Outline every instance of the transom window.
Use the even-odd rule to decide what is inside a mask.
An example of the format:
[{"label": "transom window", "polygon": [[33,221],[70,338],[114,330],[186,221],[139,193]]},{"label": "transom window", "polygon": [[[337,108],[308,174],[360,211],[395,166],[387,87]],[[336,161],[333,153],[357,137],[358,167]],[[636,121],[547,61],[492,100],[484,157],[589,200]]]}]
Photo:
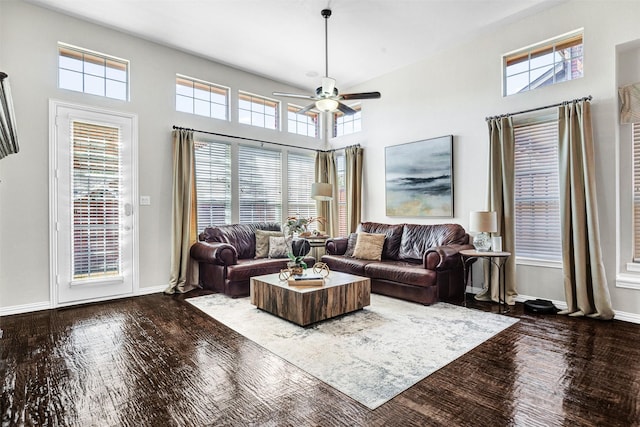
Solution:
[{"label": "transom window", "polygon": [[561,261],[561,256],[558,154],[558,132],[557,119],[520,125],[514,127],[515,143],[515,204],[516,257],[550,261]]},{"label": "transom window", "polygon": [[128,85],[129,61],[62,43],[58,43],[59,72],[58,81],[59,88],[122,100],[128,100]]},{"label": "transom window", "polygon": [[239,94],[239,104],[238,108],[239,116],[239,122],[244,124],[276,130],[279,129],[279,102],[277,101],[240,91]]},{"label": "transom window", "polygon": [[579,30],[535,45],[503,56],[504,87],[503,94],[506,96],[561,82],[583,77],[583,31]]},{"label": "transom window", "polygon": [[333,114],[333,121],[334,127],[332,136],[337,137],[354,133],[360,132],[362,127],[361,116],[361,104],[349,106],[357,111],[355,114],[347,115],[341,112],[337,112]]},{"label": "transom window", "polygon": [[319,113],[311,111],[301,114],[297,113],[303,108],[293,105],[288,105],[288,131],[291,133],[317,138],[319,133],[318,131]]},{"label": "transom window", "polygon": [[229,88],[178,74],[176,77],[176,110],[179,111],[224,120],[228,120],[229,116]]}]

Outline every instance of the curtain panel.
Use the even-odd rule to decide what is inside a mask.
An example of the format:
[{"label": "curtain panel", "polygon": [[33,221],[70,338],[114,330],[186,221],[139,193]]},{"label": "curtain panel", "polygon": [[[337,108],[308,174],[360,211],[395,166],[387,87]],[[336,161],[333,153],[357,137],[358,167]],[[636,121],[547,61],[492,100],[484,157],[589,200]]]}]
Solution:
[{"label": "curtain panel", "polygon": [[336,236],[338,232],[339,228],[338,195],[338,186],[336,162],[334,151],[326,152],[317,151],[316,155],[315,166],[315,182],[319,182],[332,184],[332,201],[316,201],[317,215],[325,218],[325,232],[330,236]]},{"label": "curtain panel", "polygon": [[[496,211],[498,222],[498,232],[494,235],[502,236],[503,250],[512,254],[505,262],[502,273],[504,277],[506,290],[506,304],[514,305],[517,294],[516,285],[515,262],[515,195],[514,191],[515,171],[515,163],[514,150],[515,140],[512,121],[512,117],[500,117],[488,120],[489,134],[489,174],[487,207],[489,211]],[[491,276],[488,268],[484,268],[485,280],[490,285],[474,297],[478,300],[500,302],[499,295],[499,282],[500,276],[498,267],[490,262]],[[489,283],[489,275],[492,281]]]},{"label": "curtain panel", "polygon": [[183,130],[174,130],[172,134],[173,138],[173,174],[172,197],[171,266],[169,286],[164,292],[168,294],[183,293],[198,287],[198,263],[190,258],[190,249],[197,239],[197,206],[195,180],[195,159],[193,131]]},{"label": "curtain panel", "polygon": [[568,308],[560,313],[575,316],[586,316],[608,320],[614,317],[601,253],[595,181],[595,164],[590,105],[589,101],[579,101],[560,106],[558,112],[560,189],[563,268],[565,295]]},{"label": "curtain panel", "polygon": [[362,201],[362,187],[363,165],[363,149],[358,146],[350,146],[345,149],[346,171],[346,218],[347,236],[351,233],[355,232],[361,221]]}]

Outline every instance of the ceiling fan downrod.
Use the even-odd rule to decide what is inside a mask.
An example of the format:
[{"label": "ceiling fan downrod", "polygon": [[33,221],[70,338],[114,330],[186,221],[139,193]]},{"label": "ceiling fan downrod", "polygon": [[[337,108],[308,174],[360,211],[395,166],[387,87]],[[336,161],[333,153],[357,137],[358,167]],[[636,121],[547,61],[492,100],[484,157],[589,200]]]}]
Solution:
[{"label": "ceiling fan downrod", "polygon": [[332,13],[330,9],[322,9],[321,14],[325,20],[325,77],[329,77],[328,70],[328,19],[331,15]]}]

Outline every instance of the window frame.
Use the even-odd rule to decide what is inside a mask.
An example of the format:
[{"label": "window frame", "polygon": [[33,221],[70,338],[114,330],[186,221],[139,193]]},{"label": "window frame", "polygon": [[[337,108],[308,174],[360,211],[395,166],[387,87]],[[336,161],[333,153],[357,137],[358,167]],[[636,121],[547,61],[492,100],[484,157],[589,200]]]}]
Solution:
[{"label": "window frame", "polygon": [[[280,111],[281,105],[281,101],[244,91],[238,89],[238,123],[270,130],[279,131],[281,130],[281,115]],[[274,127],[270,127],[266,126],[267,121],[266,120],[267,117],[273,117],[273,121]],[[267,104],[272,104],[268,107],[273,108],[274,114],[266,114]],[[248,122],[243,119],[243,111],[248,113],[249,117],[250,117]],[[249,102],[249,109],[243,107],[243,103]],[[262,125],[258,123],[262,121]]]},{"label": "window frame", "polygon": [[[230,88],[225,86],[177,73],[176,74],[176,87],[175,108],[177,112],[212,118],[217,120],[230,121]],[[179,93],[178,87],[180,80],[192,83],[192,95]],[[187,111],[178,108],[180,98],[191,99],[191,111]],[[209,93],[209,99],[199,98],[196,95],[196,85],[201,86],[201,92],[205,87]],[[209,114],[202,114],[196,112],[198,101],[208,104]],[[224,109],[224,117],[219,117],[214,114],[214,106],[222,106]],[[220,95],[224,96],[224,103],[214,101],[211,94],[215,92]],[[181,86],[187,87],[185,84]]]},{"label": "window frame", "polygon": [[[584,30],[581,28],[502,55],[502,95],[505,97],[529,91],[548,85],[552,85],[584,77]],[[517,76],[526,77],[526,84],[519,90],[510,92],[509,83],[510,79]],[[566,70],[565,65],[568,61],[570,74],[561,80],[556,80],[558,72],[553,70]],[[562,59],[558,57],[564,49],[570,49],[571,57]],[[541,83],[535,81],[550,72],[552,81],[548,83],[548,79]],[[520,64],[525,65],[521,70],[510,73],[509,68]],[[574,68],[580,71],[574,76]],[[540,74],[532,77],[532,73]]]},{"label": "window frame", "polygon": [[[362,131],[362,106],[360,102],[349,106],[358,112],[350,115],[345,115],[344,113],[337,111],[332,114],[332,135],[334,138],[354,134]],[[352,123],[352,131],[348,132],[345,132],[345,124]]]},{"label": "window frame", "polygon": [[[297,105],[291,104],[287,104],[287,129],[289,133],[315,138],[319,138],[321,129],[320,128],[320,113],[312,110],[305,112],[307,113],[300,114],[296,112],[304,108]],[[299,127],[303,125],[307,127],[307,133],[300,133]],[[308,126],[313,126],[314,134],[310,135],[308,132]],[[295,128],[296,129],[292,130],[292,122]],[[302,120],[304,117],[304,123]],[[313,123],[309,123],[310,120]]]},{"label": "window frame", "polygon": [[[61,42],[57,42],[58,56],[58,81],[57,83],[58,89],[68,90],[111,99],[128,102],[130,101],[130,61],[125,59],[84,48]],[[73,73],[79,75],[82,81],[82,90],[68,86],[62,86],[63,73]],[[124,98],[115,96],[109,96],[109,82],[115,82],[112,84],[124,84]],[[95,82],[102,80],[103,93],[98,93],[87,90],[87,80],[92,80]],[[100,60],[104,63],[103,75],[99,75],[97,70],[93,71],[87,71],[87,62],[97,64],[96,60]],[[81,69],[74,69],[70,64],[62,65],[63,58],[72,58],[74,55],[79,62]],[[124,76],[125,80],[116,79],[112,71],[110,76],[109,70],[117,69],[124,67]],[[94,60],[86,61],[87,57]]]}]

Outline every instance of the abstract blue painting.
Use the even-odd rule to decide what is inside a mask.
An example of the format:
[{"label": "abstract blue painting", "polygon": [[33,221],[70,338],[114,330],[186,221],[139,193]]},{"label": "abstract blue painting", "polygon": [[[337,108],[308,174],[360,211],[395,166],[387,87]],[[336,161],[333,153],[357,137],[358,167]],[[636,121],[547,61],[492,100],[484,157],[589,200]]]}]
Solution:
[{"label": "abstract blue painting", "polygon": [[394,146],[385,147],[386,214],[387,216],[408,217],[453,217],[453,136],[449,135],[436,138],[408,143]]}]

